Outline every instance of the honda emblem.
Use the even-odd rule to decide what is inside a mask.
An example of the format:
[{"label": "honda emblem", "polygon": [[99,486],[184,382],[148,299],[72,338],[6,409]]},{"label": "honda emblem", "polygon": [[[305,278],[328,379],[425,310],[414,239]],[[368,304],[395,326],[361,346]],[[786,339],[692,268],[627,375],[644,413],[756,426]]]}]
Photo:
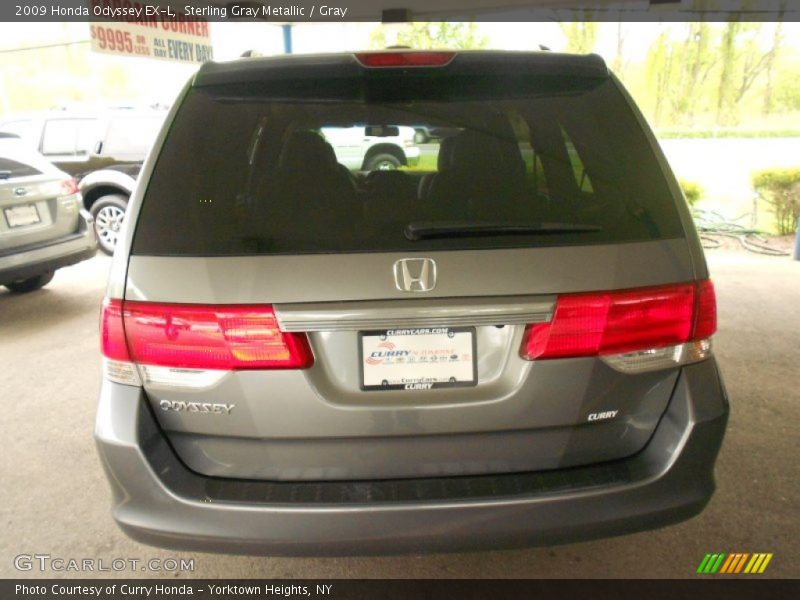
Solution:
[{"label": "honda emblem", "polygon": [[427,292],[433,290],[436,284],[436,264],[433,259],[425,258],[407,258],[396,261],[393,266],[396,288],[401,291],[412,292]]}]

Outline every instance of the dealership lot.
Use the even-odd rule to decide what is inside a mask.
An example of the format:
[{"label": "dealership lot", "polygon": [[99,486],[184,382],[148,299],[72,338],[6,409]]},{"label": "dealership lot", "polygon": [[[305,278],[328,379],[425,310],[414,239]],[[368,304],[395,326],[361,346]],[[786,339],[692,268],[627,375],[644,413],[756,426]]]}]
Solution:
[{"label": "dealership lot", "polygon": [[718,289],[720,324],[715,346],[732,404],[730,426],[717,467],[718,491],[705,513],[688,522],[659,531],[559,547],[442,555],[387,557],[299,558],[239,557],[178,553],[142,546],[126,538],[114,525],[109,510],[109,493],[91,437],[100,373],[96,331],[99,305],[110,260],[102,256],[58,272],[53,282],[40,292],[17,296],[0,290],[0,357],[4,414],[1,425],[5,448],[1,459],[3,484],[0,505],[4,536],[0,540],[0,576],[41,576],[37,568],[21,573],[14,568],[14,557],[23,554],[46,554],[52,557],[102,560],[107,567],[113,559],[194,558],[194,571],[169,573],[121,570],[119,576],[287,577],[690,577],[706,552],[774,552],[766,576],[800,577],[797,513],[800,484],[796,476],[797,408],[800,404],[800,386],[796,381],[800,365],[800,262],[728,251],[709,253],[710,268]]}]

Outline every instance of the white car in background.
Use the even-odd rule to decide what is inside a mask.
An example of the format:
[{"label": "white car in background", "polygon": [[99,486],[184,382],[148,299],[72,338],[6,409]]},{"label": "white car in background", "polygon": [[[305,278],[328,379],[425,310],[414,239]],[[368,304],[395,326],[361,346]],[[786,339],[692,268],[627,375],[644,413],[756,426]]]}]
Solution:
[{"label": "white car in background", "polygon": [[414,141],[415,129],[407,126],[353,126],[351,127],[322,127],[321,132],[333,148],[338,162],[351,170],[373,171],[378,170],[393,170],[403,166],[413,166],[419,162],[420,150]]}]

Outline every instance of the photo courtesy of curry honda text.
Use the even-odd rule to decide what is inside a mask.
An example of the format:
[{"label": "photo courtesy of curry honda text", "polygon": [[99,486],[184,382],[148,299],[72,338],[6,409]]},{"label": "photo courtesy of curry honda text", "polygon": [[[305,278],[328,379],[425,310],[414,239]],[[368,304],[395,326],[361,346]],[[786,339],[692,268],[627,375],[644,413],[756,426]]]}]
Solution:
[{"label": "photo courtesy of curry honda text", "polygon": [[[246,59],[203,65],[178,97],[142,169],[113,261],[100,325],[104,375],[94,436],[113,492],[113,517],[131,538],[157,546],[231,553],[300,555],[398,553],[553,544],[629,533],[673,524],[699,514],[714,492],[713,466],[724,435],[729,405],[711,347],[717,314],[714,290],[686,202],[649,127],[620,83],[598,56],[537,53],[404,51]],[[417,153],[410,131],[444,130],[448,134]],[[392,144],[404,146],[395,161],[348,156],[352,151],[390,153]]]}]

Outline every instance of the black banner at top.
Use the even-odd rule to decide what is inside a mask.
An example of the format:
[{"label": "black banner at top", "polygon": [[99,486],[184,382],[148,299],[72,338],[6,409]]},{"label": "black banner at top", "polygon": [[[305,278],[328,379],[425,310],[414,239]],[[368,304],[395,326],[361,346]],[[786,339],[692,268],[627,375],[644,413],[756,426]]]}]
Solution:
[{"label": "black banner at top", "polygon": [[593,21],[769,21],[800,21],[800,4],[795,0],[329,0],[153,0],[12,0],[0,3],[0,22],[80,22],[104,20],[136,22],[160,21],[166,23],[190,20],[282,23],[366,21],[379,22],[435,21],[462,21],[539,22],[580,20]]},{"label": "black banner at top", "polygon": [[706,579],[674,580],[522,580],[460,579],[438,580],[428,579],[292,580],[211,580],[170,578],[161,580],[145,579],[116,579],[0,580],[0,596],[5,600],[85,600],[128,600],[141,599],[164,600],[247,600],[311,598],[317,600],[412,600],[418,598],[429,600],[539,599],[550,598],[606,600],[637,597],[649,600],[703,600],[707,598],[731,600],[745,599],[762,600],[797,597],[800,586],[800,580]]}]

